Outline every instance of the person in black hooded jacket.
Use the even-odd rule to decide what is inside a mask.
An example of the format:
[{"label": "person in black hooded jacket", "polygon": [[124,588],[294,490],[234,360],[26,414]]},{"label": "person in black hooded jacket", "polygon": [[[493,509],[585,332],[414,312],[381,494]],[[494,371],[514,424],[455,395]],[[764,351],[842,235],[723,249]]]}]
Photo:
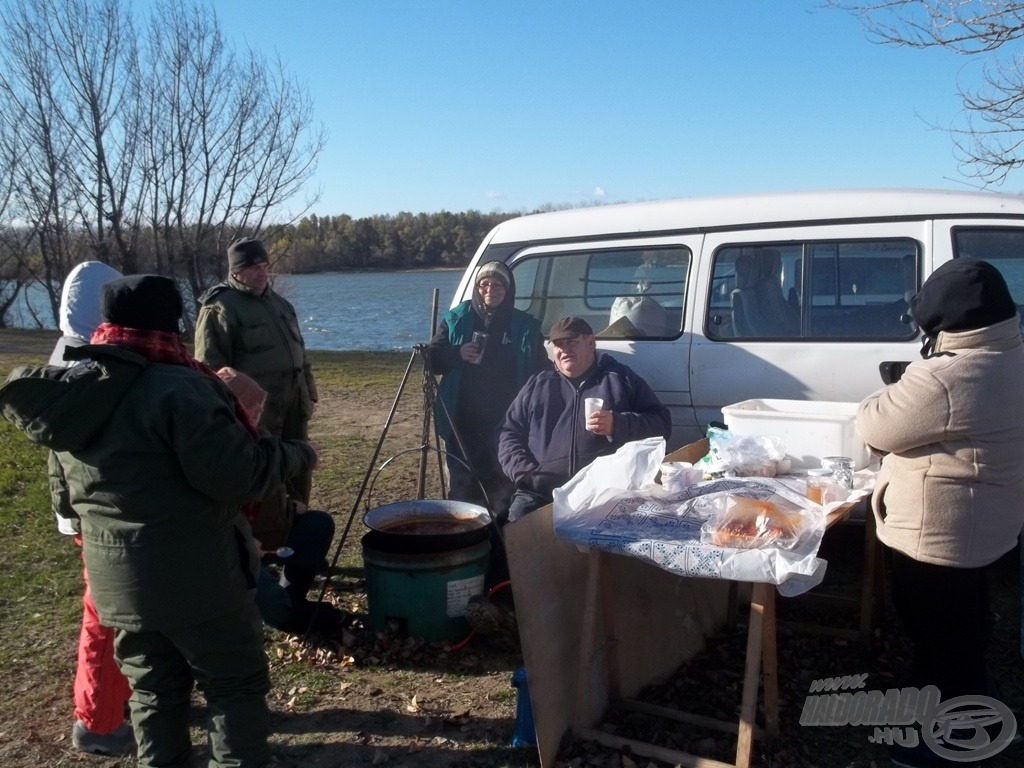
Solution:
[{"label": "person in black hooded jacket", "polygon": [[[473,296],[447,312],[427,349],[431,373],[442,376],[435,405],[435,427],[445,443],[450,484],[449,498],[488,506],[499,519],[504,517],[512,492],[512,484],[504,474],[497,458],[497,429],[509,405],[525,382],[537,371],[549,366],[539,322],[526,312],[514,308],[516,290],[512,273],[503,262],[491,261],[483,264],[475,275]],[[486,334],[486,343],[474,342],[474,334]]]},{"label": "person in black hooded jacket", "polygon": [[15,369],[0,390],[0,413],[34,441],[59,454],[69,507],[79,516],[89,587],[102,625],[115,629],[115,659],[133,688],[130,703],[140,767],[192,765],[189,720],[192,689],[198,685],[206,698],[207,738],[211,766],[262,766],[270,764],[268,693],[270,681],[261,620],[252,599],[257,561],[250,528],[238,515],[240,504],[263,497],[273,487],[316,467],[317,451],[309,442],[260,437],[225,384],[190,355],[178,332],[184,302],[172,279],[155,275],[133,275],[106,283],[101,290],[102,322],[87,345],[67,350],[66,360],[89,360],[69,368],[26,366]]}]

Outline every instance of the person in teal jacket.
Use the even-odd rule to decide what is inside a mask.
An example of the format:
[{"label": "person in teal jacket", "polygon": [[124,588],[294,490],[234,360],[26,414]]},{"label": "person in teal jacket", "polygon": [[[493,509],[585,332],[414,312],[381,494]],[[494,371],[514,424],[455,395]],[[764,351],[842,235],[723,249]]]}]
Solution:
[{"label": "person in teal jacket", "polygon": [[225,384],[190,355],[177,332],[184,304],[173,280],[155,275],[137,275],[108,282],[102,289],[102,323],[91,338],[92,343],[64,353],[67,359],[89,360],[73,367],[36,366],[16,368],[0,391],[0,413],[35,441],[55,452],[64,471],[69,503],[80,519],[85,564],[96,609],[103,624],[115,629],[115,659],[133,687],[129,706],[138,747],[139,767],[192,765],[188,709],[195,684],[206,696],[210,766],[266,766],[269,762],[268,668],[262,625],[253,598],[258,561],[250,529],[238,513],[241,504],[261,498],[273,487],[316,466],[317,454],[311,443],[260,437]]},{"label": "person in teal jacket", "polygon": [[446,313],[428,348],[430,372],[441,376],[435,408],[435,421],[438,434],[445,442],[450,487],[449,498],[487,506],[499,520],[506,514],[513,487],[498,463],[496,430],[510,404],[522,386],[534,373],[549,365],[539,321],[526,312],[515,308],[515,283],[511,272],[503,262],[491,261],[482,265],[476,273],[472,298],[461,303]]}]

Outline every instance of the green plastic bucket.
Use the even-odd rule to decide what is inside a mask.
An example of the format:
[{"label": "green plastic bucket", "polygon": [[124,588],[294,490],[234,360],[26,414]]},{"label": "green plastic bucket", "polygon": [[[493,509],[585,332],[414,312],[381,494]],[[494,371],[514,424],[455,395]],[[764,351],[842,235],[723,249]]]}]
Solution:
[{"label": "green plastic bucket", "polygon": [[484,592],[484,581],[490,558],[490,541],[486,540],[455,550],[418,553],[382,551],[374,547],[376,533],[372,532],[363,537],[362,543],[370,627],[375,631],[394,630],[432,642],[452,642],[465,638],[470,628],[465,617],[468,598]]}]

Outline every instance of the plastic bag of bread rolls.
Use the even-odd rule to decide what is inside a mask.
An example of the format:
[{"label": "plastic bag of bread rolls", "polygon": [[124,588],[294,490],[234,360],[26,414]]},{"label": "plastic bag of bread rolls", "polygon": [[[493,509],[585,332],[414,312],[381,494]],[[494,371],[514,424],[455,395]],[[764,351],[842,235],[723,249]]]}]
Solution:
[{"label": "plastic bag of bread rolls", "polygon": [[800,507],[779,496],[773,496],[771,501],[748,498],[730,493],[719,493],[712,501],[713,512],[701,528],[701,542],[718,546],[739,549],[759,549],[771,547],[785,549],[792,547],[806,528],[808,522]]}]

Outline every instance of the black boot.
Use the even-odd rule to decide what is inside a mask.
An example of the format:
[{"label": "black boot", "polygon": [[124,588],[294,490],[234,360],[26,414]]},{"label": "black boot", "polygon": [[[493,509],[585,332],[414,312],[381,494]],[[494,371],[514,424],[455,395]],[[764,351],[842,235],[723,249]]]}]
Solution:
[{"label": "black boot", "polygon": [[290,565],[286,565],[282,570],[280,583],[286,590],[293,603],[305,601],[316,575],[315,571]]},{"label": "black boot", "polygon": [[292,609],[287,620],[276,628],[290,634],[301,635],[309,631],[319,632],[327,634],[340,630],[344,625],[347,619],[347,614],[330,603],[324,602],[319,605],[304,598],[300,600],[293,600]]}]

